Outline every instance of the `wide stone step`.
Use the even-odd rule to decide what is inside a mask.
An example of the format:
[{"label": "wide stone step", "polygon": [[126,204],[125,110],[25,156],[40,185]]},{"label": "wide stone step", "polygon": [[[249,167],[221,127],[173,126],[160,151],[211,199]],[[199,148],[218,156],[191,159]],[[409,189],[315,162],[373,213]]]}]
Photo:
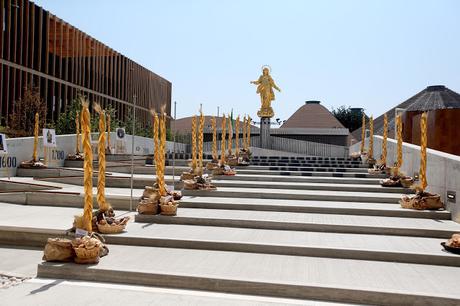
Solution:
[{"label": "wide stone step", "polygon": [[237,174],[260,175],[269,175],[292,176],[302,176],[325,177],[333,177],[356,178],[384,178],[388,176],[381,174],[372,174],[361,172],[360,173],[354,172],[329,172],[321,171],[323,172],[315,171],[301,171],[279,170],[253,170],[242,167],[237,169]]},{"label": "wide stone step", "polygon": [[[376,185],[372,185],[329,183],[303,182],[299,182],[251,181],[218,179],[213,181],[213,184],[218,187],[251,188],[273,188],[289,190],[319,190],[342,191],[365,192],[390,193],[407,194],[415,192],[412,189],[396,187],[392,188],[387,188]],[[117,188],[131,188],[131,180],[129,176],[123,176],[107,175],[105,181],[105,186]],[[69,177],[41,178],[40,181],[45,182],[52,182],[76,185],[83,185],[83,177],[71,176]],[[133,180],[133,188],[142,188],[155,184],[155,178],[153,175],[148,177],[136,175]],[[171,176],[165,177],[167,185],[172,185],[173,180]],[[176,188],[182,188],[182,183],[178,181],[180,176],[176,176]],[[94,175],[93,180],[93,185],[97,185],[98,178]]]},{"label": "wide stone step", "polygon": [[242,174],[241,170],[237,170],[237,175],[233,176],[216,176],[215,179],[221,180],[225,180],[240,181],[238,180],[247,181],[276,182],[303,182],[322,183],[326,183],[353,184],[380,185],[380,178],[360,178],[346,177],[320,176],[297,176],[275,175],[268,175],[246,174]]},{"label": "wide stone step", "polygon": [[268,182],[256,181],[234,180],[221,180],[218,178],[212,181],[215,186],[220,187],[247,188],[263,188],[268,189],[272,188],[290,190],[319,190],[342,191],[365,192],[388,193],[409,194],[414,192],[412,189],[395,187],[389,188],[386,187],[356,184],[325,183],[307,182]]},{"label": "wide stone step", "polygon": [[253,198],[260,199],[276,199],[299,200],[335,201],[381,203],[398,203],[402,195],[395,193],[355,192],[345,191],[336,191],[332,192],[325,190],[293,190],[269,188],[244,188],[220,187],[214,191],[190,190],[183,190],[183,195],[204,197],[208,196],[215,197]]},{"label": "wide stone step", "polygon": [[135,215],[135,221],[142,223],[183,224],[194,225],[251,228],[282,230],[328,232],[366,234],[395,235],[441,238],[450,238],[452,234],[460,231],[460,224],[448,220],[404,218],[330,214],[296,213],[264,211],[230,210],[187,208],[179,207],[177,216],[173,217],[158,215]]},{"label": "wide stone step", "polygon": [[460,268],[400,263],[342,259],[232,252],[167,248],[111,245],[109,256],[102,258],[98,265],[79,265],[72,263],[43,263],[38,265],[38,278],[59,278],[93,281],[179,288],[282,297],[374,304],[395,305],[459,305],[460,297],[457,285],[460,281]]},{"label": "wide stone step", "polygon": [[[315,301],[247,295],[167,288],[116,284],[110,283],[74,281],[68,281],[61,279],[51,279],[31,279],[18,286],[11,287],[2,291],[2,302],[6,305],[60,305],[58,301],[67,301],[71,296],[71,306],[79,306],[94,305],[96,299],[102,301],[100,305],[125,305],[148,306],[154,305],[169,306],[232,306],[236,305],[243,306],[276,306],[299,305],[322,306],[350,306],[340,303]],[[84,294],[76,294],[76,292],[84,292]],[[30,294],[36,292],[40,294]]]},{"label": "wide stone step", "polygon": [[[267,211],[292,212],[336,214],[401,217],[412,218],[430,218],[443,220],[447,220],[451,218],[449,211],[421,211],[402,209],[399,204],[354,202],[293,200],[273,199],[265,199],[222,197],[192,197],[186,196],[181,199],[181,207],[192,208]],[[38,192],[20,192],[0,193],[0,201],[10,203],[35,206],[70,207],[82,207],[83,199],[83,194],[80,192],[61,191],[61,192],[40,191]],[[106,196],[107,201],[117,210],[130,210],[130,195],[120,194],[113,194],[109,191]],[[138,200],[143,190],[137,190],[134,190],[134,197],[132,205],[133,209],[136,209]],[[93,198],[94,206],[97,203],[95,195]]]},{"label": "wide stone step", "polygon": [[[444,239],[397,236],[351,234],[257,229],[169,224],[153,224],[147,227],[140,223],[129,223],[127,232],[114,235],[103,235],[107,244],[194,249],[285,255],[381,261],[386,261],[460,267],[460,256],[445,252],[440,244]],[[43,247],[49,237],[64,237],[71,238],[66,231],[50,228],[30,227],[7,227],[0,225],[0,243],[4,245],[13,245],[25,247]]]},{"label": "wide stone step", "polygon": [[232,198],[218,197],[183,197],[180,202],[180,207],[193,208],[236,210],[274,211],[283,212],[314,213],[329,214],[338,214],[376,216],[419,218],[423,218],[445,220],[451,220],[451,213],[445,210],[441,211],[423,210],[422,211],[406,209],[401,208],[399,204],[381,203],[345,202],[321,201],[290,200],[274,199]]},{"label": "wide stone step", "polygon": [[315,172],[345,172],[364,173],[368,173],[368,168],[354,168],[332,167],[302,167],[304,166],[299,167],[277,166],[264,166],[250,165],[248,166],[244,166],[244,169],[255,170],[261,170],[284,171],[289,171],[294,172],[292,171]]},{"label": "wide stone step", "polygon": [[249,165],[258,166],[276,166],[299,167],[319,167],[342,168],[365,168],[369,167],[365,164],[349,163],[333,163],[315,162],[311,161],[305,162],[296,162],[288,161],[290,162],[274,161],[251,161]]}]

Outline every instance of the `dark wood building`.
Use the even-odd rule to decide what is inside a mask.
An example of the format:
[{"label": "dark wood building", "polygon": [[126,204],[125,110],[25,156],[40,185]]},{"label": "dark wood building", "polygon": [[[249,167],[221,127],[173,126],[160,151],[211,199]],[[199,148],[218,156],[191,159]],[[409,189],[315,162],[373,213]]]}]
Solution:
[{"label": "dark wood building", "polygon": [[41,96],[46,100],[48,107],[48,120],[54,121],[71,101],[80,93],[105,107],[110,106],[116,109],[118,118],[123,122],[132,111],[131,107],[135,95],[138,108],[137,115],[140,121],[146,123],[150,121],[149,108],[159,109],[166,103],[166,110],[170,115],[172,83],[143,67],[38,6],[27,0],[1,0],[0,23],[2,27],[0,50],[0,115],[3,125],[6,124],[14,108],[14,102],[20,98],[26,86],[39,87]]},{"label": "dark wood building", "polygon": [[422,112],[427,112],[428,116],[427,121],[427,144],[429,148],[457,155],[460,155],[460,140],[459,135],[460,129],[459,125],[460,115],[460,94],[451,90],[443,85],[437,85],[433,86],[429,86],[424,90],[415,96],[409,99],[411,101],[410,105],[403,114],[403,137],[404,141],[419,145],[421,137],[420,126],[420,120]]}]

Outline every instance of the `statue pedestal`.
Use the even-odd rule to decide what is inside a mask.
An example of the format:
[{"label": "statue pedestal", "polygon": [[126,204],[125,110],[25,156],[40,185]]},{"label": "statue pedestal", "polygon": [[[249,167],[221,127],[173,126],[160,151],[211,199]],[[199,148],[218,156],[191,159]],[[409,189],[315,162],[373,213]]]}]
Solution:
[{"label": "statue pedestal", "polygon": [[270,129],[270,117],[262,117],[260,123],[260,144],[262,148],[269,149],[271,148]]}]

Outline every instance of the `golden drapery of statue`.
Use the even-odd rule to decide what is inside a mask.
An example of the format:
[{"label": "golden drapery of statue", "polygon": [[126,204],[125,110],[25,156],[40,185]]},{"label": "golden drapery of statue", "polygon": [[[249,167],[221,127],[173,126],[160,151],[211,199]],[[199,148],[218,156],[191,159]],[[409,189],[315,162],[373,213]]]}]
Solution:
[{"label": "golden drapery of statue", "polygon": [[257,94],[259,94],[261,99],[261,107],[257,114],[260,118],[271,118],[274,116],[274,112],[271,106],[271,101],[275,100],[275,96],[274,93],[273,88],[281,92],[281,89],[276,85],[274,81],[270,75],[270,71],[269,67],[265,66],[262,69],[262,74],[257,81],[252,81],[249,83],[257,85]]}]

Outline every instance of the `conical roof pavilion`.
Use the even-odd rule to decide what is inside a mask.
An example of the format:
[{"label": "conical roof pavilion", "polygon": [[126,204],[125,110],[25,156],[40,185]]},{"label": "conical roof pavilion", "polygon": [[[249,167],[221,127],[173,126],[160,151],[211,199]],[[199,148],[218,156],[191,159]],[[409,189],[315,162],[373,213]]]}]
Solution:
[{"label": "conical roof pavilion", "polygon": [[328,109],[320,104],[320,101],[306,101],[305,104],[300,107],[280,128],[341,128],[345,128],[334,116]]}]

